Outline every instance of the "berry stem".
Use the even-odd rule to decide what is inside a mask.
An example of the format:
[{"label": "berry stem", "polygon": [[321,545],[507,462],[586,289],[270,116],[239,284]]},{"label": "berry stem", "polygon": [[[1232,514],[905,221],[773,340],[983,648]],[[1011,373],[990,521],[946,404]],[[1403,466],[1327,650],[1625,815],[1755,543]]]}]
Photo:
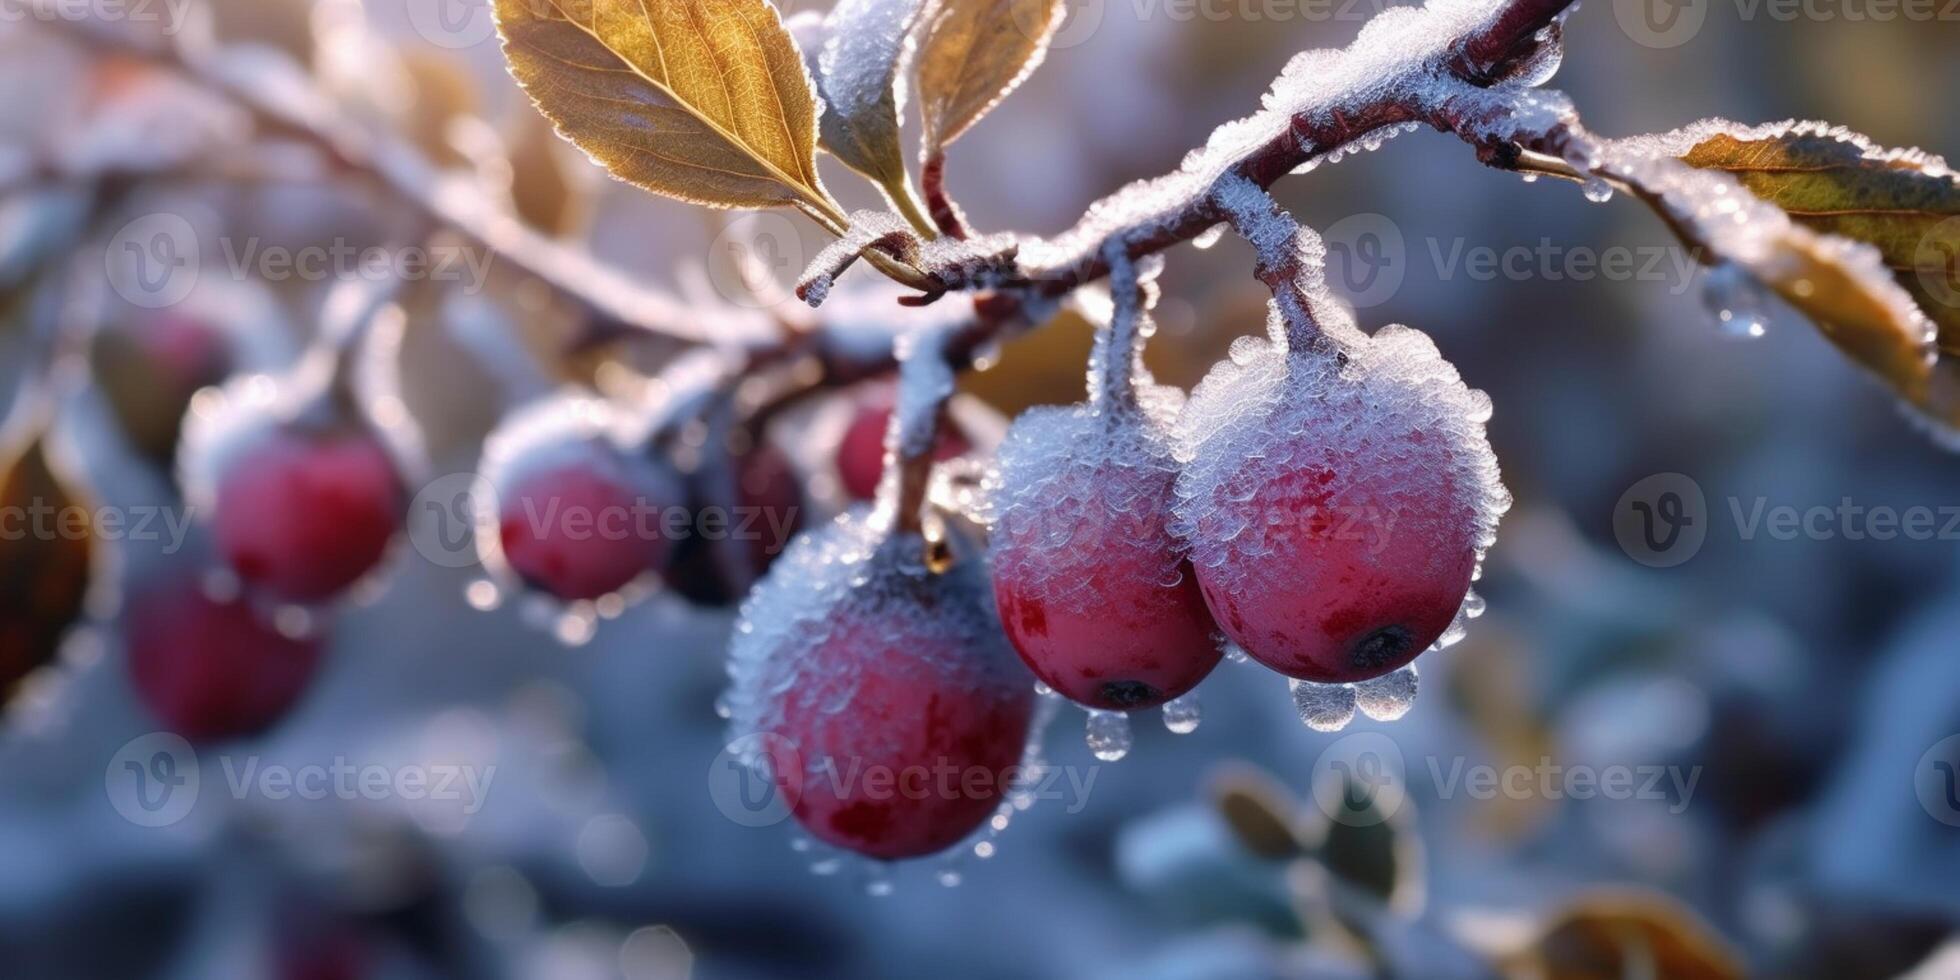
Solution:
[{"label": "berry stem", "polygon": [[1113,243],[1109,250],[1111,313],[1107,324],[1097,332],[1091,356],[1091,403],[1111,410],[1112,415],[1136,410],[1138,403],[1136,387],[1143,336],[1154,296],[1151,283],[1139,274],[1137,263],[1122,254],[1120,243]]}]

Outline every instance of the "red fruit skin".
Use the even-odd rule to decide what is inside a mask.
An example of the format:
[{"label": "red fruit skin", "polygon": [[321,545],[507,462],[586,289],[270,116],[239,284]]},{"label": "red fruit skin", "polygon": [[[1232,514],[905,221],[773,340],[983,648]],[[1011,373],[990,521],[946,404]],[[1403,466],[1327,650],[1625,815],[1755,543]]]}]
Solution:
[{"label": "red fruit skin", "polygon": [[529,586],[568,601],[595,599],[616,591],[664,562],[670,545],[662,536],[661,503],[585,461],[575,461],[526,474],[501,501],[498,534],[503,554],[511,569]]},{"label": "red fruit skin", "polygon": [[1033,710],[1032,690],[1025,683],[1010,691],[966,688],[919,666],[938,658],[973,656],[971,651],[946,647],[946,637],[891,631],[875,623],[839,621],[828,643],[806,653],[819,671],[827,661],[857,672],[855,688],[844,711],[825,711],[821,697],[790,700],[774,733],[795,747],[804,764],[817,763],[817,770],[776,774],[777,790],[795,801],[792,814],[809,833],[827,843],[885,861],[935,854],[957,843],[990,818],[1022,758]]},{"label": "red fruit skin", "polygon": [[282,635],[259,619],[245,602],[214,602],[190,578],[172,577],[133,592],[123,615],[128,667],[137,696],[168,729],[195,743],[260,734],[284,717],[310,685],[322,657],[323,645],[318,638],[294,639]]},{"label": "red fruit skin", "polygon": [[[1101,470],[1105,479],[1148,479],[1140,498],[1160,502],[1157,507],[1120,514],[1101,512],[1110,523],[1092,528],[1080,526],[1090,513],[1044,515],[1036,520],[1048,522],[1075,520],[1077,528],[1066,548],[1093,548],[1097,559],[1084,573],[1071,566],[1043,576],[1041,555],[1012,555],[1024,546],[1003,536],[995,536],[994,592],[1002,624],[1021,659],[1047,685],[1077,703],[1105,710],[1134,710],[1153,707],[1189,692],[1216,666],[1222,654],[1213,636],[1217,629],[1188,561],[1180,564],[1181,578],[1175,586],[1163,586],[1161,570],[1171,563],[1175,545],[1167,530],[1174,471],[1116,474]],[[1083,610],[1051,600],[1060,594],[1081,589],[1097,596],[1097,604]]]},{"label": "red fruit skin", "polygon": [[218,481],[212,520],[221,555],[248,585],[288,601],[315,602],[331,599],[374,569],[381,561],[402,520],[406,497],[396,462],[378,437],[361,428],[317,429],[288,425],[275,428],[231,457]]},{"label": "red fruit skin", "polygon": [[763,443],[737,460],[738,481],[737,486],[738,508],[736,532],[750,535],[744,543],[757,577],[765,573],[788,545],[789,541],[805,526],[805,502],[800,479],[787,455],[773,445]]},{"label": "red fruit skin", "polygon": [[[852,499],[868,502],[874,500],[884,467],[884,443],[894,406],[894,396],[889,390],[869,397],[861,404],[841,440],[837,453],[837,468],[841,486]],[[933,451],[933,460],[942,462],[972,452],[972,442],[952,424],[941,425]]]},{"label": "red fruit skin", "polygon": [[[1230,582],[1200,564],[1196,578],[1220,629],[1258,661],[1290,677],[1324,683],[1361,681],[1395,671],[1429,648],[1449,626],[1470,587],[1476,559],[1472,523],[1446,472],[1430,471],[1398,476],[1393,521],[1374,521],[1366,515],[1390,512],[1387,504],[1370,493],[1378,484],[1354,477],[1342,482],[1330,470],[1294,470],[1245,478],[1260,488],[1250,501],[1215,501],[1220,508],[1241,508],[1250,520],[1272,513],[1290,514],[1292,532],[1270,536],[1271,552]],[[1310,431],[1291,437],[1307,444],[1315,438]]]}]

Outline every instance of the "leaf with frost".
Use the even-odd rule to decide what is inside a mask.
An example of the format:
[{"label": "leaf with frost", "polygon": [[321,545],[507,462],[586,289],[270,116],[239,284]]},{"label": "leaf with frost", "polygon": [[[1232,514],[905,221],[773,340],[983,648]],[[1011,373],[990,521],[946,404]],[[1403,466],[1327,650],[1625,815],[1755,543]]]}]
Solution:
[{"label": "leaf with frost", "polygon": [[922,0],[841,0],[825,21],[826,36],[818,61],[818,83],[827,107],[819,122],[822,145],[845,164],[889,189],[899,186],[906,178],[899,136],[899,117],[906,95],[900,68],[912,48],[913,30],[923,10]]},{"label": "leaf with frost", "polygon": [[[1611,143],[1600,172],[1623,182],[1660,214],[1706,265],[1727,263],[1808,316],[1837,348],[1880,378],[1921,415],[1949,431],[1960,426],[1960,374],[1936,358],[1934,322],[1888,263],[1885,247],[1843,234],[1857,227],[1828,212],[1853,208],[1822,208],[1828,198],[1845,204],[1862,199],[1866,232],[1890,227],[1884,212],[1895,205],[1908,212],[1913,205],[1876,195],[1873,183],[1863,186],[1864,198],[1848,184],[1828,190],[1829,178],[1820,176],[1804,191],[1799,176],[1776,165],[1777,150],[1747,145],[1760,139],[1721,137],[1722,128],[1711,127]],[[1811,164],[1822,173],[1822,158],[1785,157],[1791,171]],[[1752,193],[1742,178],[1759,170],[1753,180],[1773,196],[1767,200]],[[1798,206],[1793,214],[1778,206],[1784,200]],[[1928,172],[1944,171],[1934,160]]]},{"label": "leaf with frost", "polygon": [[1916,151],[1887,151],[1848,131],[1814,123],[1748,129],[1718,120],[1684,131],[1699,139],[1679,156],[1691,166],[1728,172],[1758,197],[1780,207],[1805,227],[1874,245],[1901,284],[1940,328],[1942,352],[1960,355],[1960,219],[1960,183],[1960,179],[1939,160]]},{"label": "leaf with frost", "polygon": [[937,154],[961,135],[1017,87],[1041,63],[1049,43],[1067,13],[1062,0],[935,0],[925,18],[916,58],[918,92],[924,124],[923,141],[927,155]]},{"label": "leaf with frost", "polygon": [[800,53],[767,0],[670,0],[652,5],[633,0],[496,0],[497,23],[512,72],[536,104],[567,137],[620,178],[654,192],[709,206],[756,208],[794,204],[834,224],[841,224],[841,209],[821,186],[815,163],[818,102]]}]

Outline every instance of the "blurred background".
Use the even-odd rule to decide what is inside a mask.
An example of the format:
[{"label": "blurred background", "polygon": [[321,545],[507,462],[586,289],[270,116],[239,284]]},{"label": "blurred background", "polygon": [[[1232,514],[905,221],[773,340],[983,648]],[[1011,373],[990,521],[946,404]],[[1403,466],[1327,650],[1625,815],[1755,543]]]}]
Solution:
[{"label": "blurred background", "polygon": [[[1959,466],[1794,313],[1775,310],[1761,338],[1731,336],[1708,315],[1698,274],[1646,209],[1484,169],[1454,140],[1425,131],[1276,186],[1278,200],[1330,239],[1333,277],[1367,326],[1419,326],[1497,406],[1489,431],[1515,499],[1478,587],[1489,609],[1459,645],[1421,659],[1422,695],[1405,718],[1323,734],[1302,726],[1281,679],[1256,665],[1225,663],[1201,686],[1202,723],[1182,736],[1144,714],[1127,759],[1099,762],[1067,708],[1045,733],[1047,759],[1080,782],[1020,813],[982,854],[880,870],[816,853],[789,822],[757,828],[733,820],[712,791],[727,733],[716,708],[734,610],[664,591],[580,625],[478,588],[484,570],[400,543],[383,574],[330,616],[323,661],[292,709],[259,736],[199,747],[185,763],[202,789],[181,813],[133,809],[117,781],[161,727],[126,668],[125,599],[203,573],[197,547],[100,539],[86,559],[0,550],[8,657],[61,635],[60,657],[12,692],[0,747],[0,973],[10,977],[670,977],[1225,978],[1393,976],[1960,977],[1960,823]],[[303,71],[352,121],[404,135],[438,166],[487,173],[528,220],[645,283],[726,303],[794,302],[745,290],[730,258],[749,247],[787,284],[825,238],[803,219],[705,212],[615,184],[554,138],[509,78],[480,2],[158,0],[156,18],[213,18],[220,43],[252,46],[266,91]],[[46,4],[0,22],[0,222],[13,258],[68,240],[88,281],[124,223],[163,213],[187,219],[209,257],[243,249],[402,241],[414,216],[170,72],[68,43]],[[1168,171],[1218,123],[1246,114],[1294,51],[1346,43],[1381,3],[1074,1],[1045,65],[952,151],[949,184],[978,228],[1054,234],[1123,182]],[[1558,78],[1595,131],[1619,137],[1704,118],[1828,118],[1890,145],[1960,153],[1955,16],[1832,0],[1783,17],[1772,4],[1697,0],[1664,32],[1635,4],[1598,2],[1574,14]],[[7,335],[11,480],[49,479],[106,506],[182,515],[169,462],[176,414],[209,365],[116,289],[27,296],[22,268],[0,263],[19,309],[50,301],[94,341],[72,345],[93,376],[43,388],[31,329]],[[557,377],[625,393],[677,350],[641,337],[558,358],[580,325],[518,284],[491,288],[522,344],[409,326],[400,344],[400,403],[418,425],[427,478],[470,472],[505,405],[503,355],[543,352]],[[1264,314],[1247,249],[1232,241],[1170,252],[1150,365],[1165,382],[1189,386]],[[228,370],[281,370],[314,333],[332,277],[203,275],[181,307],[220,332]],[[1026,405],[1079,399],[1088,328],[1067,319],[1016,342],[965,384],[976,439]],[[248,767],[448,768],[484,779],[448,800],[356,791],[314,799],[227,790]],[[797,467],[815,517],[841,504],[835,445],[864,390],[814,397],[766,433]],[[168,179],[93,182],[118,194],[91,232],[64,240],[78,205],[62,174],[168,173]],[[873,206],[869,188],[838,167],[826,179],[850,207]],[[1676,540],[1641,519],[1657,508],[1687,518]],[[1357,809],[1342,775],[1378,789]]]}]

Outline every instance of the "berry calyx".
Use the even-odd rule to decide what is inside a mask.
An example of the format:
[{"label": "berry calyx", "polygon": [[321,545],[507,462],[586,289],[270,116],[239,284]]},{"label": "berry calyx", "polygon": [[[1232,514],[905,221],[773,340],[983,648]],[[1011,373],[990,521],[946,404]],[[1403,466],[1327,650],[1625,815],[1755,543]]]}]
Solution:
[{"label": "berry calyx", "polygon": [[547,398],[517,412],[486,442],[482,472],[495,492],[479,519],[478,545],[486,564],[505,569],[529,587],[564,601],[590,600],[615,593],[660,567],[668,555],[667,510],[682,499],[675,480],[650,459],[623,447],[617,437],[620,423],[608,402],[584,396]]},{"label": "berry calyx", "polygon": [[951,569],[937,575],[924,565],[925,541],[916,534],[892,531],[858,511],[797,540],[745,605],[730,657],[732,732],[739,739],[755,735],[765,742],[771,777],[803,828],[830,844],[883,860],[916,857],[948,848],[984,824],[1009,788],[1026,747],[1035,698],[992,613],[983,575],[963,542],[955,542]]},{"label": "berry calyx", "polygon": [[1191,690],[1214,668],[1221,656],[1214,624],[1182,546],[1169,531],[1177,468],[1171,457],[1168,423],[1177,408],[1174,390],[1155,389],[1143,400],[1150,408],[1035,408],[1017,418],[1000,450],[991,556],[994,591],[1002,624],[1022,660],[1043,682],[1070,699],[1092,708],[1122,712],[1158,706]]},{"label": "berry calyx", "polygon": [[130,677],[139,698],[168,729],[194,742],[257,735],[283,718],[310,685],[323,655],[323,641],[315,637],[289,638],[261,620],[247,602],[214,600],[191,576],[168,576],[145,582],[132,590],[121,617]]},{"label": "berry calyx", "polygon": [[[862,396],[838,446],[836,464],[841,487],[853,500],[874,501],[885,468],[886,438],[896,401],[896,389],[887,383],[872,388]],[[932,450],[932,460],[940,463],[972,452],[973,442],[957,425],[950,423],[940,426]]]},{"label": "berry calyx", "polygon": [[1438,641],[1462,607],[1480,556],[1493,540],[1497,519],[1510,504],[1483,428],[1489,414],[1488,398],[1467,388],[1425,334],[1392,325],[1375,334],[1289,353],[1283,345],[1244,338],[1195,390],[1179,422],[1178,527],[1188,538],[1199,585],[1220,628],[1255,659],[1292,678],[1323,683],[1367,680],[1395,671]]}]

